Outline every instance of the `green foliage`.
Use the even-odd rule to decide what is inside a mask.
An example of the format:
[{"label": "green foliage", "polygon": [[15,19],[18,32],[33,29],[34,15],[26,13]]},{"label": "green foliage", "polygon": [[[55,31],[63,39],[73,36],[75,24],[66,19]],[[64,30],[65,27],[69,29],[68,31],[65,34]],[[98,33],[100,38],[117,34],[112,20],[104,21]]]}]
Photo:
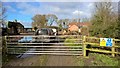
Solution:
[{"label": "green foliage", "polygon": [[84,27],[82,27],[81,32],[82,35],[88,35],[89,33],[89,32],[88,28]]},{"label": "green foliage", "polygon": [[81,56],[82,57],[78,56],[80,57],[76,56],[73,56],[73,58],[74,58],[76,63],[80,66],[84,66],[85,65],[84,60],[85,59]]},{"label": "green foliage", "polygon": [[111,3],[107,3],[105,2],[103,3],[97,3],[96,6],[96,11],[94,15],[91,20],[92,24],[92,26],[90,28],[90,34],[93,36],[110,37],[116,37],[116,35],[118,31],[118,30],[115,29],[119,26],[117,26],[118,20],[116,12],[113,12],[111,8],[112,7]]},{"label": "green foliage", "polygon": [[62,29],[63,28],[61,23],[60,25],[59,23],[59,29]]},{"label": "green foliage", "polygon": [[[45,15],[37,14],[31,19],[33,20],[32,25],[32,27],[36,27],[41,28],[46,27],[48,23],[50,26],[51,26],[55,20],[55,22],[57,22],[57,18],[58,19],[56,15],[52,14]],[[50,21],[49,22],[49,23],[46,22]]]},{"label": "green foliage", "polygon": [[[97,54],[93,53],[92,55],[96,57],[93,63],[93,65],[98,65],[107,66],[118,66],[118,60],[116,58],[112,58],[107,55],[101,54]],[[94,64],[94,63],[95,63],[96,64]]]},{"label": "green foliage", "polygon": [[117,66],[118,66],[119,60],[115,58],[111,58],[110,56],[104,54],[94,53],[90,53],[89,56],[89,58],[82,57],[78,58],[75,58],[76,62],[79,63],[79,66],[113,66],[113,67],[114,68],[114,66]]},{"label": "green foliage", "polygon": [[32,21],[32,26],[35,27],[41,28],[46,26],[46,20],[45,15],[42,15],[38,14],[36,15],[32,18],[33,22]]},{"label": "green foliage", "polygon": [[58,27],[62,29],[63,28],[67,28],[65,27],[69,24],[70,20],[71,19],[61,19],[59,20],[58,20],[57,24],[60,26]]},{"label": "green foliage", "polygon": [[116,35],[115,33],[116,37],[116,38],[120,39],[120,18],[119,16],[117,23],[116,30]]}]

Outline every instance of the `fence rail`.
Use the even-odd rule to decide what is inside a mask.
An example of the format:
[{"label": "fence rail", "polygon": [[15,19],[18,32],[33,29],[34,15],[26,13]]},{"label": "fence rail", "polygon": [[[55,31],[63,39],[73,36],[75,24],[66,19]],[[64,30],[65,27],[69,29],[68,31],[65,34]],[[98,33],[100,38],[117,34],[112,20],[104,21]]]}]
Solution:
[{"label": "fence rail", "polygon": [[59,48],[68,47],[72,48],[75,47],[73,48],[77,47],[75,48],[81,47],[83,46],[10,46],[10,45],[7,47],[61,47]]},{"label": "fence rail", "polygon": [[[6,44],[8,53],[10,54],[24,54],[22,53],[27,54],[46,54],[50,55],[48,54],[61,55],[84,55],[82,56],[86,57],[87,50],[90,51],[96,52],[109,53],[114,57],[116,56],[114,55],[120,54],[120,52],[115,50],[118,48],[120,48],[120,43],[116,43],[119,42],[120,42],[120,40],[118,39],[111,38],[113,39],[113,43],[112,47],[100,46],[100,38],[94,37],[89,37],[77,35],[70,35],[54,36],[49,36],[39,35],[35,36],[31,35],[27,36],[28,35],[21,35],[23,36],[19,35],[21,36],[5,36]],[[32,37],[33,39],[31,41],[25,42],[18,42],[18,39],[19,41],[22,37],[23,38],[25,37]],[[56,42],[40,42],[43,41],[48,40],[50,39],[43,39],[48,37],[50,38],[52,37],[56,37],[54,40],[53,38],[49,40],[52,41],[58,41]],[[63,42],[67,39],[69,38],[69,40],[72,40],[77,42]],[[23,49],[23,52],[18,52],[16,53],[17,49],[20,50],[18,49]],[[36,50],[34,51],[28,50],[31,48],[36,48]],[[106,49],[105,51],[104,47],[107,48],[111,49],[109,50]],[[44,37],[45,38],[37,39],[40,37]],[[89,48],[86,46],[90,45],[91,47]],[[76,44],[75,45],[77,46],[70,46],[72,45]],[[35,40],[38,40],[37,43]],[[97,47],[97,49],[93,48],[96,47]],[[74,39],[72,38],[70,37],[74,37]],[[28,39],[30,38],[25,38]],[[34,42],[33,41],[34,38]],[[25,48],[25,52],[24,50]],[[12,51],[13,49],[13,53]]]},{"label": "fence rail", "polygon": [[[7,36],[5,37],[6,39],[7,50],[8,54],[45,54],[60,55],[83,55],[82,48],[82,43],[83,45],[82,41],[82,37],[81,36],[71,35],[57,36],[53,36],[39,35],[35,36],[29,35],[30,36],[25,35],[21,36],[22,35],[18,36]],[[77,41],[75,43],[65,42],[63,42],[67,39],[65,38],[69,38],[69,40]],[[71,46],[71,44],[75,44],[77,46]],[[76,37],[73,39],[68,37]],[[21,43],[19,40],[23,39]],[[46,41],[46,40],[51,40],[47,42]],[[29,38],[30,37],[32,38]],[[51,41],[53,42],[50,42]]]},{"label": "fence rail", "polygon": [[[111,38],[113,39],[113,43],[112,47],[108,47],[106,48],[111,48],[111,51],[99,49],[95,49],[91,47],[92,48],[87,48],[86,45],[88,45],[88,44],[92,46],[95,46],[100,48],[101,47],[107,47],[105,46],[100,46],[100,42],[98,43],[96,43],[92,42],[92,43],[85,40],[88,39],[95,39],[100,41],[100,38],[94,37],[85,37],[84,35],[84,49],[85,53],[86,51],[87,50],[95,52],[110,53],[114,58],[116,54],[120,54],[120,52],[118,52],[117,53],[116,48],[120,48],[120,45],[116,45],[115,43],[116,41],[120,41],[119,39],[117,39]],[[86,56],[86,52],[85,54],[84,52],[84,56]]]}]

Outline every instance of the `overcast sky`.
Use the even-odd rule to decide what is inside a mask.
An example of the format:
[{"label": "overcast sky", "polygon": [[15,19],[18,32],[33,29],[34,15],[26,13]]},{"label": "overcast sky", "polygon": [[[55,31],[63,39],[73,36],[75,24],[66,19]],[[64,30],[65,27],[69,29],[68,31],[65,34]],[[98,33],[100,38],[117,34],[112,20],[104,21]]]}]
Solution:
[{"label": "overcast sky", "polygon": [[94,7],[94,2],[3,2],[3,4],[7,9],[7,14],[6,12],[7,18],[7,20],[14,20],[16,19],[22,22],[22,23],[25,27],[29,27],[31,26],[32,18],[35,14],[55,14],[59,19],[63,19],[67,18],[71,19],[76,18],[90,18],[92,13],[93,13]]}]

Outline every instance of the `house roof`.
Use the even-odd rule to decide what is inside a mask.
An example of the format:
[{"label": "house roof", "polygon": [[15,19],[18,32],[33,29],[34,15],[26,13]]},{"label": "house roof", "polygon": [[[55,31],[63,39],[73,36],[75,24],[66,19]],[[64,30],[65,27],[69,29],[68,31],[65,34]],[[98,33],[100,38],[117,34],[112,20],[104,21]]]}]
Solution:
[{"label": "house roof", "polygon": [[18,26],[25,28],[24,27],[20,22],[14,22],[8,21],[8,24],[7,25],[9,28],[13,26],[13,27]]},{"label": "house roof", "polygon": [[90,26],[90,23],[88,22],[72,22],[68,24],[70,25],[73,26],[71,25],[82,26]]}]

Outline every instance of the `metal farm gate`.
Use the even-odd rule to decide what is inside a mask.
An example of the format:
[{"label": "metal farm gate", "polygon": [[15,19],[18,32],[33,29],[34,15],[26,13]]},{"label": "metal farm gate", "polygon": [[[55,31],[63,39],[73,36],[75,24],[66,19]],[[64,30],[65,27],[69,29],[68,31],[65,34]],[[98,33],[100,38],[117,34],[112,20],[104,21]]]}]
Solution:
[{"label": "metal farm gate", "polygon": [[37,54],[52,55],[83,55],[83,51],[82,47],[83,45],[82,36],[78,35],[70,35],[54,36],[50,36],[40,35],[32,36],[34,35],[24,36],[19,35],[17,36],[6,36],[6,41],[7,53],[10,54]]}]

